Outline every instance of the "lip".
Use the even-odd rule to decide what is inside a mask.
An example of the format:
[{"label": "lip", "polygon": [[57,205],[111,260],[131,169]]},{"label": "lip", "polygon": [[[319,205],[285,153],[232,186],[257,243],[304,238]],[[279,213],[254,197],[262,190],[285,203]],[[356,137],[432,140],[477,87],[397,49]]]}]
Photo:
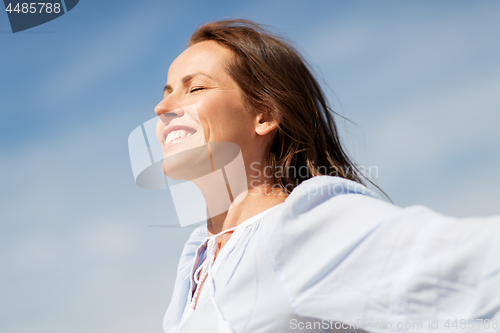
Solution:
[{"label": "lip", "polygon": [[[197,133],[197,130],[191,127],[183,125],[170,125],[166,127],[165,127],[163,131],[162,132],[163,143],[165,142],[166,138],[171,132],[179,130],[183,130],[189,133],[193,134]],[[169,143],[164,145],[164,148],[168,147],[181,141],[188,138],[189,137],[186,137],[182,138],[178,138],[171,141]]]}]

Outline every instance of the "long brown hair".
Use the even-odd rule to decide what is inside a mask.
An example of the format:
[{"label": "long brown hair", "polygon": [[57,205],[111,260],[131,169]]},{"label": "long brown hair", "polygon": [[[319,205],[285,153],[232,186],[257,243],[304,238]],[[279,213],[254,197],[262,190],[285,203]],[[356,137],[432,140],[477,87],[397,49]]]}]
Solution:
[{"label": "long brown hair", "polygon": [[[206,23],[198,28],[189,39],[188,46],[204,41],[215,41],[233,51],[235,56],[226,66],[229,74],[236,82],[242,91],[251,112],[262,112],[279,121],[278,130],[268,149],[266,170],[271,171],[271,175],[262,175],[273,178],[273,183],[279,185],[287,194],[303,181],[316,175],[336,175],[363,184],[360,173],[341,145],[331,110],[320,86],[312,74],[306,62],[301,56],[284,38],[274,35],[263,29],[261,25],[248,20],[234,19]],[[288,171],[293,169],[293,175]]]}]

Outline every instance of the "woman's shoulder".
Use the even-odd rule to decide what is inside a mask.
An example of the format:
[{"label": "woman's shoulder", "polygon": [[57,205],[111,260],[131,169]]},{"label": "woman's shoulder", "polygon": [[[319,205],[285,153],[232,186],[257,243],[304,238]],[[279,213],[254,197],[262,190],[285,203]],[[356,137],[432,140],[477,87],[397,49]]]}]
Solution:
[{"label": "woman's shoulder", "polygon": [[304,181],[294,189],[287,200],[293,200],[292,198],[300,197],[304,195],[321,197],[322,196],[335,196],[343,194],[360,194],[375,198],[380,198],[377,194],[369,189],[364,185],[348,179],[336,176],[320,175],[322,176],[316,176]]},{"label": "woman's shoulder", "polygon": [[323,231],[334,225],[340,225],[356,224],[359,228],[360,224],[371,224],[383,217],[398,212],[401,208],[383,200],[375,193],[362,184],[339,177],[327,176],[317,176],[305,181],[295,188],[283,204],[265,217],[270,222],[265,224],[266,234],[270,235],[275,234],[282,239],[283,232],[302,233],[308,229],[310,233],[316,231]]},{"label": "woman's shoulder", "polygon": [[[305,267],[317,266],[313,270],[320,271],[328,261],[335,262],[342,254],[356,246],[361,240],[367,237],[392,216],[399,214],[404,209],[380,199],[376,194],[361,184],[338,177],[326,176],[318,176],[305,181],[295,188],[285,202],[265,216],[261,224],[262,232],[268,253],[278,266]],[[301,274],[294,267],[293,274]]]}]

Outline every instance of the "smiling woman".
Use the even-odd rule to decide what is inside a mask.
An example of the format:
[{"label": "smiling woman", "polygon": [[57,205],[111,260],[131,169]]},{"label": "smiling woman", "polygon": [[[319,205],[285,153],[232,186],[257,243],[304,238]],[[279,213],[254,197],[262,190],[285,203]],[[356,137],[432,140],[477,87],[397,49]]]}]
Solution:
[{"label": "smiling woman", "polygon": [[[500,260],[497,255],[500,250],[500,217],[462,220],[445,217],[421,206],[401,208],[383,201],[364,186],[361,178],[340,143],[333,117],[319,85],[298,53],[282,39],[269,33],[253,22],[242,20],[229,20],[209,23],[198,28],[190,39],[188,47],[171,65],[163,98],[154,110],[158,116],[157,136],[163,149],[163,172],[171,178],[191,181],[199,188],[206,202],[208,222],[194,231],[185,246],[180,260],[173,297],[164,319],[164,332],[263,332],[361,330],[378,332],[384,329],[428,330],[431,320],[442,329],[450,320],[481,319],[498,328],[500,309]],[[233,186],[227,173],[222,179],[223,185],[213,180],[219,170],[228,166],[217,162],[215,156],[227,154],[228,163],[237,154],[229,147],[236,147],[242,156],[244,172],[238,177],[240,187]],[[220,199],[226,190],[230,193],[227,201]]]}]

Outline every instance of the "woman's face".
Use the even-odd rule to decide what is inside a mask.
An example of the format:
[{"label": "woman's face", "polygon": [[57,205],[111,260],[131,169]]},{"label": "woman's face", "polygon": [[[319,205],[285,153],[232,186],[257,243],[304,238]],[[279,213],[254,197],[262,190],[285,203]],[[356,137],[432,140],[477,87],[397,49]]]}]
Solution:
[{"label": "woman's face", "polygon": [[261,139],[262,133],[255,129],[260,121],[245,109],[243,95],[240,89],[224,68],[233,55],[231,51],[213,41],[204,41],[191,46],[178,56],[169,68],[167,83],[165,87],[163,99],[155,108],[155,112],[160,118],[157,128],[157,135],[162,147],[165,158],[163,165],[164,173],[168,176],[181,170],[192,166],[193,161],[199,161],[201,156],[192,156],[188,159],[176,159],[175,156],[186,156],[186,152],[191,151],[195,154],[200,155],[200,150],[196,147],[206,147],[207,142],[229,142],[238,145],[242,152],[244,159],[246,154],[252,161],[258,154],[263,152]]}]

